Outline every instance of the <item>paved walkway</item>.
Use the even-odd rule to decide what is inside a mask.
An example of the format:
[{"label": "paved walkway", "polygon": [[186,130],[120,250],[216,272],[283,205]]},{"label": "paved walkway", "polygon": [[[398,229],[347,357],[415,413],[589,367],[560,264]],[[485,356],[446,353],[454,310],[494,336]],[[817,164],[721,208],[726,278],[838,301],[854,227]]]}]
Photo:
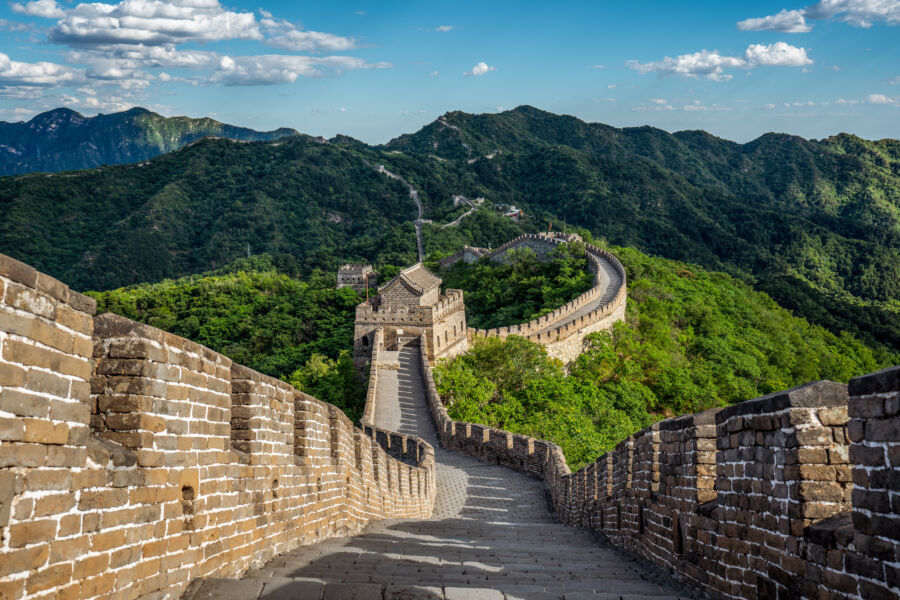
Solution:
[{"label": "paved walkway", "polygon": [[540,481],[523,474],[440,448],[427,406],[417,348],[406,348],[398,353],[399,370],[379,369],[375,425],[422,437],[435,446],[439,492],[433,517],[429,520],[380,521],[369,526],[360,536],[332,539],[279,556],[260,569],[250,571],[242,580],[207,580],[191,599],[264,600],[620,600],[678,598],[677,593],[645,578],[646,568],[630,561],[611,548],[599,545],[588,532],[559,524],[550,517]]}]

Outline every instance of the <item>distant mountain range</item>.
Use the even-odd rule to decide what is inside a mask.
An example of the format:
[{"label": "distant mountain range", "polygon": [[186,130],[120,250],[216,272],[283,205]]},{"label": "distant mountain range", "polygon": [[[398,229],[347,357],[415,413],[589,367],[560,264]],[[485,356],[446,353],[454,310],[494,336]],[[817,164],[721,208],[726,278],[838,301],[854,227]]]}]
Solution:
[{"label": "distant mountain range", "polygon": [[[101,289],[206,271],[252,251],[291,254],[309,275],[318,267],[330,272],[347,259],[406,265],[416,259],[413,225],[417,212],[406,187],[376,170],[379,163],[417,188],[429,223],[423,227],[426,252],[457,250],[463,243],[480,246],[502,243],[519,232],[561,228],[563,221],[617,244],[735,274],[809,320],[837,332],[846,330],[900,349],[900,141],[869,141],[845,134],[819,141],[771,133],[739,145],[698,130],[670,134],[650,127],[616,128],[524,107],[497,114],[448,113],[415,133],[401,136],[382,146],[370,146],[343,135],[327,141],[300,134],[270,142],[243,144],[221,139],[203,140],[145,163],[54,175],[27,175],[0,180],[0,249],[81,289]],[[454,194],[488,201],[455,227],[441,228],[469,208],[453,205]],[[511,203],[525,210],[525,220],[515,224],[488,208]]]},{"label": "distant mountain range", "polygon": [[0,175],[11,175],[38,171],[53,172],[143,161],[180,148],[203,137],[215,136],[240,141],[263,141],[298,134],[295,130],[286,128],[265,132],[224,124],[209,118],[165,117],[142,108],[134,108],[124,112],[86,117],[75,111],[65,108],[59,108],[38,115],[27,122],[0,122]]}]

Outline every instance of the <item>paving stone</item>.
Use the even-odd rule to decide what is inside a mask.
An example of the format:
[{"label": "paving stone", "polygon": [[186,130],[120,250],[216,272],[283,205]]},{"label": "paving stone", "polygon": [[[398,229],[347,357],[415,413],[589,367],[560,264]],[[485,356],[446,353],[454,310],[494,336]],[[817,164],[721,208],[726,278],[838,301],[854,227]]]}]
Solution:
[{"label": "paving stone", "polygon": [[499,590],[487,588],[448,587],[444,587],[445,600],[504,600],[504,596]]},{"label": "paving stone", "polygon": [[322,600],[382,600],[383,596],[384,586],[379,584],[357,583],[329,583],[325,586]]},{"label": "paving stone", "polygon": [[262,600],[321,600],[325,586],[321,582],[295,580],[291,579],[273,578],[273,580],[267,581],[259,597]]},{"label": "paving stone", "polygon": [[438,587],[408,586],[389,586],[385,589],[384,596],[384,600],[444,600],[444,595],[442,589]]}]

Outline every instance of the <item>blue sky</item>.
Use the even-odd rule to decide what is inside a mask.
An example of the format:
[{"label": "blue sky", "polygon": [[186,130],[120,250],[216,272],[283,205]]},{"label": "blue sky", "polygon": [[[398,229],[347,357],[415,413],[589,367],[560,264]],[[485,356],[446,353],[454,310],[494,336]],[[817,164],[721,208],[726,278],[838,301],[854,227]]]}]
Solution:
[{"label": "blue sky", "polygon": [[0,7],[0,120],[19,121],[56,106],[68,106],[86,114],[107,113],[138,105],[169,115],[210,116],[229,123],[266,130],[285,125],[316,136],[343,133],[374,144],[414,130],[447,111],[494,112],[524,104],[618,126],[650,124],[667,130],[702,129],[742,143],[771,130],[818,138],[845,131],[869,138],[900,137],[900,0],[844,0],[756,2],[503,2],[275,2],[268,0],[222,4],[217,0],[131,0],[90,3],[48,0],[20,0]]}]

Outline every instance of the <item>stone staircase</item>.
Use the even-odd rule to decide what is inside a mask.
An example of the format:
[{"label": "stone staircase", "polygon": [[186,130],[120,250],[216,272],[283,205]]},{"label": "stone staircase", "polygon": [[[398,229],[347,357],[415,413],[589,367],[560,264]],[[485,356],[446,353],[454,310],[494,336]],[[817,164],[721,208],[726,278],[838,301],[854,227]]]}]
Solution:
[{"label": "stone staircase", "polygon": [[[215,599],[232,600],[401,600],[435,599],[458,600],[598,600],[692,598],[688,590],[679,590],[645,563],[633,561],[584,530],[565,526],[553,520],[541,482],[527,475],[440,448],[426,404],[418,348],[405,348],[398,353],[399,370],[386,369],[378,375],[376,425],[419,436],[435,446],[439,495],[431,520],[380,521],[370,525],[360,536],[335,538],[278,556],[259,569],[250,570],[241,580],[209,579],[192,586],[184,595],[185,600]],[[388,415],[391,422],[377,423],[377,414]]]}]

